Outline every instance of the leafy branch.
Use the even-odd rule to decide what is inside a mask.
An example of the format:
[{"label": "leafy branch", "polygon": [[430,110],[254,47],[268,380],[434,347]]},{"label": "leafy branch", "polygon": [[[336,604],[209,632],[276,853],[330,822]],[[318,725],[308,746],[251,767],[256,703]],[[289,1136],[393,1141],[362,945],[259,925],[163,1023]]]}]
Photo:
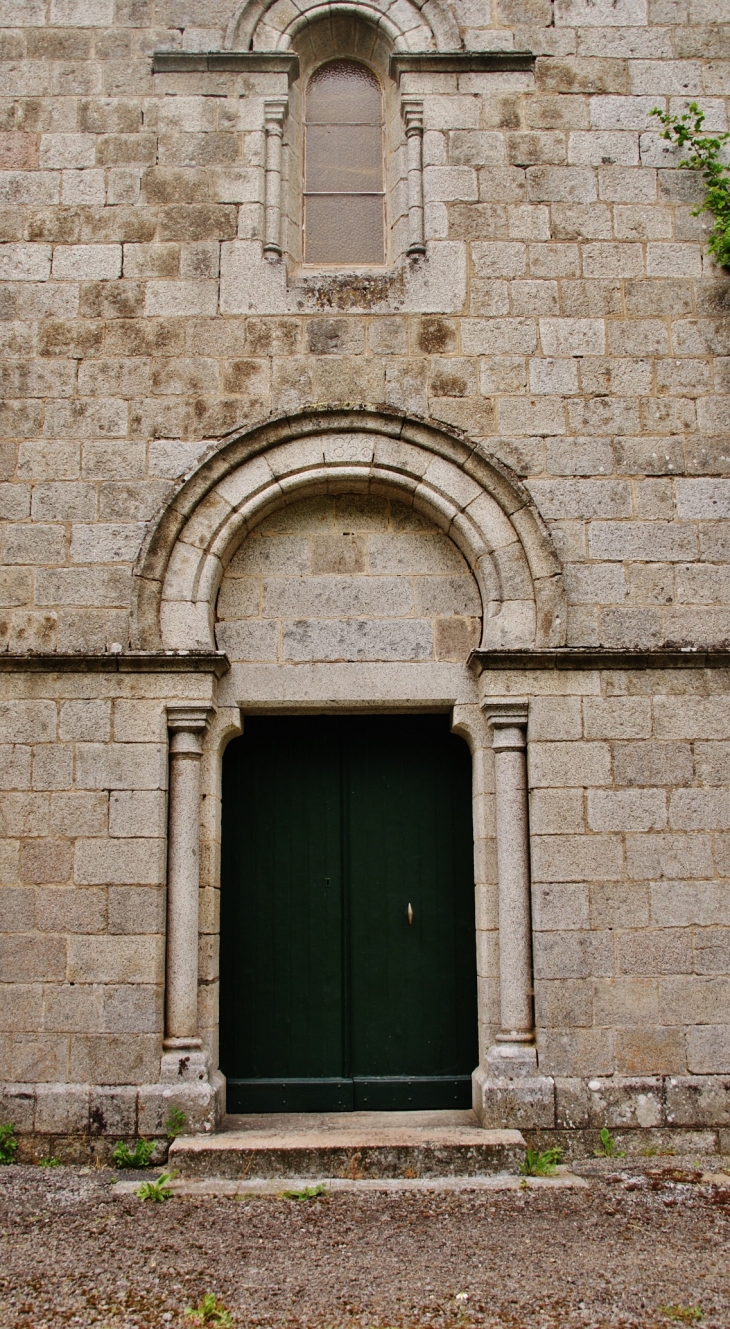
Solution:
[{"label": "leafy branch", "polygon": [[730,139],[730,131],[713,135],[702,132],[705,115],[696,102],[692,102],[684,114],[676,116],[655,107],[650,114],[656,116],[664,127],[660,136],[682,149],[689,148],[691,154],[680,161],[679,167],[701,171],[705,186],[705,200],[694,210],[693,215],[706,211],[713,215],[714,225],[708,240],[708,248],[719,266],[730,268],[730,168],[720,160],[723,148]]}]

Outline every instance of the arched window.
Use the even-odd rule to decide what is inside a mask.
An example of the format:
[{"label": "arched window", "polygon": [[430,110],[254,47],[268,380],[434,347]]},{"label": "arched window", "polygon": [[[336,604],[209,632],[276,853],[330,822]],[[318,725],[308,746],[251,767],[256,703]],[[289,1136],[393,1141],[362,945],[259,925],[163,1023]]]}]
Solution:
[{"label": "arched window", "polygon": [[385,207],[383,153],[383,114],[382,89],[376,76],[362,64],[338,59],[318,68],[308,82],[305,104],[304,179],[304,263],[322,265],[381,264],[385,261]]}]

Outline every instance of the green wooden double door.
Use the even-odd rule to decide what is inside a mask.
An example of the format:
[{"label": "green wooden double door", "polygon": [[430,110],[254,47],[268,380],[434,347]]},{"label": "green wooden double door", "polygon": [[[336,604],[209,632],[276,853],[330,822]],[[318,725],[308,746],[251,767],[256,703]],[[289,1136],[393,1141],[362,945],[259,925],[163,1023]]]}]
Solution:
[{"label": "green wooden double door", "polygon": [[248,717],[243,736],[229,744],[224,757],[221,919],[221,1067],[228,1078],[228,1112],[380,1110],[471,1106],[470,1074],[478,1060],[470,754],[464,742],[450,732],[448,716]]}]

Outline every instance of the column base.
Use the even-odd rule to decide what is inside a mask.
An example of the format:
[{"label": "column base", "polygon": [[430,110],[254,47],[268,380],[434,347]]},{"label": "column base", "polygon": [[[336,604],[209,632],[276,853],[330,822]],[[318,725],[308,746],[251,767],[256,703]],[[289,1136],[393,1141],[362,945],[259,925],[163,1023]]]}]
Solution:
[{"label": "column base", "polygon": [[167,1038],[163,1044],[164,1049],[161,1059],[160,1081],[164,1084],[175,1084],[208,1081],[210,1069],[210,1058],[202,1047],[202,1040],[195,1038],[186,1039],[178,1038]]},{"label": "column base", "polygon": [[538,1075],[536,1047],[533,1040],[497,1041],[487,1050],[486,1067],[490,1077],[497,1079],[512,1079],[533,1078]]},{"label": "column base", "polygon": [[184,1112],[186,1118],[183,1134],[210,1134],[219,1129],[226,1111],[226,1079],[220,1071],[209,1072],[206,1067],[205,1078],[183,1078],[142,1086],[138,1089],[138,1133],[146,1137],[167,1135],[166,1123],[172,1109]]},{"label": "column base", "polygon": [[494,1045],[487,1052],[486,1066],[477,1068],[472,1076],[473,1108],[481,1126],[487,1128],[518,1129],[553,1128],[555,1124],[555,1087],[553,1078],[538,1074],[536,1048],[531,1044],[502,1042]]}]

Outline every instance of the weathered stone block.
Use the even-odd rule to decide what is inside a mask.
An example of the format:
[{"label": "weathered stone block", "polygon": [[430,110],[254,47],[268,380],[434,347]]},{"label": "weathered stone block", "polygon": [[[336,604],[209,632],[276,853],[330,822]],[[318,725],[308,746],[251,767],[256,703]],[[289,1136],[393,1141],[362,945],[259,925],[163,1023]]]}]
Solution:
[{"label": "weathered stone block", "polygon": [[40,1134],[86,1134],[89,1128],[89,1091],[87,1083],[80,1084],[39,1084],[36,1089],[35,1119],[34,1124],[36,1132]]},{"label": "weathered stone block", "polygon": [[546,1076],[538,1076],[516,1080],[492,1080],[480,1069],[473,1075],[473,1106],[480,1124],[486,1128],[504,1128],[508,1121],[511,1128],[524,1128],[553,1127],[555,1123],[555,1097],[553,1080]]},{"label": "weathered stone block", "polygon": [[730,1025],[729,1024],[701,1025],[687,1030],[687,1069],[694,1074],[722,1074],[726,1075],[730,1073]]},{"label": "weathered stone block", "polygon": [[114,1087],[94,1086],[91,1090],[89,1100],[89,1129],[92,1136],[128,1137],[137,1135],[137,1090],[133,1087]]},{"label": "weathered stone block", "polygon": [[730,1125],[730,1080],[714,1076],[711,1078],[704,1076],[668,1076],[664,1083],[667,1125],[697,1127]]},{"label": "weathered stone block", "polygon": [[89,1035],[76,1034],[72,1037],[70,1063],[72,1077],[87,1084],[101,1085],[138,1084],[153,1081],[159,1066],[159,1035],[142,1034],[137,1031],[134,1035],[113,1033]]},{"label": "weathered stone block", "polygon": [[138,1132],[148,1137],[161,1136],[167,1134],[165,1123],[172,1109],[182,1110],[186,1116],[186,1131],[191,1134],[206,1133],[213,1131],[220,1125],[225,1108],[225,1081],[220,1072],[211,1074],[209,1082],[188,1082],[170,1085],[153,1083],[142,1086],[138,1093]]},{"label": "weathered stone block", "polygon": [[69,955],[68,974],[70,981],[78,983],[157,983],[162,981],[164,950],[164,939],[157,936],[98,935],[91,937],[70,936],[68,944]]}]

